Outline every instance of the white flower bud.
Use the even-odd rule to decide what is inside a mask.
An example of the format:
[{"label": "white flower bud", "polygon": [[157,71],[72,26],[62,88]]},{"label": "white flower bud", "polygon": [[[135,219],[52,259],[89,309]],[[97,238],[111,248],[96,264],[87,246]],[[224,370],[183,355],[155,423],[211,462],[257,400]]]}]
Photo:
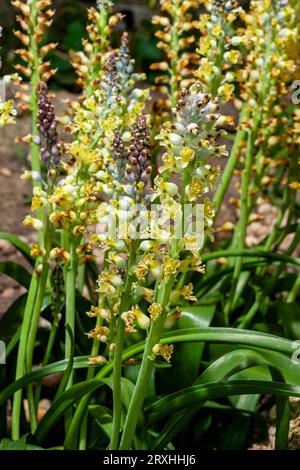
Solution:
[{"label": "white flower bud", "polygon": [[179,145],[181,144],[183,140],[181,136],[177,134],[173,133],[170,133],[169,135],[169,139],[172,144],[175,145]]}]

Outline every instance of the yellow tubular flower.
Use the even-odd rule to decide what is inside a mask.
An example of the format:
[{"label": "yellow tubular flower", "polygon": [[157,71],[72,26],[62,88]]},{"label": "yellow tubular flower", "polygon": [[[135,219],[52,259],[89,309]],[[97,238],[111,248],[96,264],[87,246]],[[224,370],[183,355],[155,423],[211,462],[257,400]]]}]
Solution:
[{"label": "yellow tubular flower", "polygon": [[169,106],[175,104],[179,96],[180,87],[187,86],[194,82],[193,74],[197,61],[197,57],[192,47],[195,41],[195,37],[193,33],[197,27],[197,23],[193,18],[192,12],[198,7],[197,1],[175,0],[160,0],[162,14],[160,16],[154,15],[152,19],[153,24],[159,28],[155,34],[158,39],[157,47],[162,50],[165,56],[165,60],[151,65],[151,69],[155,71],[162,72],[155,80],[157,89],[164,93],[167,92],[167,100],[165,104]]},{"label": "yellow tubular flower", "polygon": [[152,350],[154,358],[157,356],[162,356],[165,361],[169,363],[171,362],[172,355],[174,350],[174,346],[172,345],[164,345],[156,344],[153,348]]},{"label": "yellow tubular flower", "polygon": [[[51,63],[47,58],[48,54],[57,48],[57,43],[42,44],[46,32],[50,27],[53,21],[54,11],[51,7],[51,0],[38,1],[36,0],[28,0],[24,1],[16,0],[12,2],[15,8],[19,10],[21,14],[16,17],[22,31],[18,30],[13,33],[20,41],[24,47],[17,49],[16,53],[26,65],[18,64],[15,67],[19,72],[34,83],[38,81],[46,82],[56,74],[57,69],[51,68]],[[31,92],[27,84],[23,83],[20,86],[21,91],[18,95],[20,100],[18,107],[23,111],[30,111],[29,98]],[[29,31],[33,32],[30,35]]]},{"label": "yellow tubular flower", "polygon": [[240,63],[242,57],[240,51],[235,48],[244,43],[244,37],[235,31],[235,22],[243,13],[242,9],[235,0],[219,3],[211,0],[203,2],[207,11],[201,15],[198,24],[201,34],[198,50],[196,51],[199,55],[199,67],[195,72],[195,77],[203,84],[204,90],[219,98],[220,102],[226,102],[231,100],[234,96],[235,87],[233,83],[236,79],[236,69],[235,65]]},{"label": "yellow tubular flower", "polygon": [[151,320],[155,321],[161,314],[162,312],[162,307],[161,305],[157,303],[154,303],[149,306],[148,311],[149,311]]}]

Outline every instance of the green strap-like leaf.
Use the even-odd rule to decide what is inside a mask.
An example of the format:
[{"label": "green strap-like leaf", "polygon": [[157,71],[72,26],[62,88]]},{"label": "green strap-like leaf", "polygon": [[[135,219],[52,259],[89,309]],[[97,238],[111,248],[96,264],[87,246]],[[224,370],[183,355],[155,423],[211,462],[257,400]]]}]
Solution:
[{"label": "green strap-like leaf", "polygon": [[223,257],[227,258],[230,257],[238,257],[263,258],[271,260],[276,261],[282,262],[298,266],[300,266],[300,259],[298,258],[276,253],[268,252],[262,250],[248,249],[224,249],[226,250],[221,250],[209,253],[206,253],[201,256],[202,261],[205,262],[215,259]]},{"label": "green strap-like leaf", "polygon": [[[38,426],[35,435],[37,443],[41,443],[52,428],[64,414],[74,403],[87,394],[91,393],[104,385],[106,385],[112,389],[113,386],[111,378],[101,378],[99,379],[91,379],[73,386],[65,392],[53,403],[51,408],[47,412]],[[130,382],[126,379],[122,378],[122,401],[125,406],[128,406],[128,398],[125,392],[125,390]]]},{"label": "green strap-like leaf", "polygon": [[[164,333],[161,342],[162,344],[199,341],[202,342],[210,342],[227,343],[245,345],[284,353],[290,356],[294,351],[293,342],[289,340],[263,333],[245,330],[239,330],[231,328],[217,328],[211,327],[209,328],[193,328],[169,332]],[[4,402],[16,391],[29,383],[54,373],[63,371],[67,368],[68,361],[62,360],[31,372],[9,386],[0,393],[0,406]],[[123,355],[123,362],[143,352],[145,343],[143,341],[132,346],[125,351]],[[74,368],[83,368],[88,367],[88,356],[74,358]],[[96,377],[106,377],[111,373],[113,366],[112,360],[103,367]]]},{"label": "green strap-like leaf", "polygon": [[69,381],[73,368],[74,362],[74,336],[71,328],[69,324],[67,322],[66,326],[66,330],[69,336],[71,344],[71,352],[67,367],[64,373],[64,375],[60,383],[53,402],[54,403],[58,398],[65,390]]},{"label": "green strap-like leaf", "polygon": [[[63,360],[55,363],[50,364],[35,370],[12,383],[7,387],[0,393],[0,406],[13,394],[18,390],[23,387],[33,382],[38,381],[45,377],[56,373],[65,371],[68,365],[68,360]],[[74,368],[77,369],[91,367],[91,366],[88,362],[89,356],[82,356],[74,358]]]},{"label": "green strap-like leaf", "polygon": [[[276,361],[277,357],[275,357],[275,364],[265,359],[262,355],[257,352],[244,349],[230,352],[224,355],[211,364],[201,376],[196,380],[194,385],[209,383],[216,383],[228,378],[236,373],[249,368],[257,366],[268,366],[272,371],[277,368],[280,380],[280,381],[284,381],[283,375],[280,371],[280,361]],[[158,437],[153,445],[155,449],[161,449],[165,447],[193,417],[203,405],[205,402],[200,402],[194,407],[174,413],[165,427]]]},{"label": "green strap-like leaf", "polygon": [[21,450],[22,451],[27,450],[25,451],[32,450],[45,450],[40,447],[30,444],[26,443],[29,436],[29,434],[24,434],[19,440],[15,441],[5,438],[0,441],[0,450],[4,450],[13,451],[17,450],[17,451]]},{"label": "green strap-like leaf", "polygon": [[203,401],[210,400],[233,395],[268,394],[277,395],[285,397],[293,396],[300,397],[300,386],[269,381],[259,381],[245,380],[243,381],[230,381],[196,385],[167,396],[159,400],[155,403],[148,407],[147,411],[149,415],[149,419],[148,424],[153,424],[158,421],[181,409],[193,406]]},{"label": "green strap-like leaf", "polygon": [[34,267],[35,261],[33,258],[30,254],[30,248],[27,243],[26,243],[16,236],[11,234],[7,232],[0,232],[0,239],[5,240],[11,243],[17,250],[21,252],[27,261]]},{"label": "green strap-like leaf", "polygon": [[10,261],[6,261],[4,262],[0,262],[0,273],[2,273],[8,276],[14,280],[19,284],[27,289],[28,289],[30,284],[31,274],[22,266],[17,263]]}]

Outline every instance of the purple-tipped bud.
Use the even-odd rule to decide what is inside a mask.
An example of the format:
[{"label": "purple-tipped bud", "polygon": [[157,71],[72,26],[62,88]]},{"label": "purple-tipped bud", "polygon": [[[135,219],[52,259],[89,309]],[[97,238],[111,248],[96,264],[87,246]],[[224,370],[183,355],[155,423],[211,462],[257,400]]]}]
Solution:
[{"label": "purple-tipped bud", "polygon": [[59,164],[60,156],[60,151],[58,145],[57,122],[54,112],[54,107],[51,102],[48,93],[48,88],[45,82],[41,82],[38,89],[39,93],[38,108],[38,128],[42,137],[43,137],[45,144],[41,151],[41,157],[43,161],[49,165],[50,162],[55,167]]}]

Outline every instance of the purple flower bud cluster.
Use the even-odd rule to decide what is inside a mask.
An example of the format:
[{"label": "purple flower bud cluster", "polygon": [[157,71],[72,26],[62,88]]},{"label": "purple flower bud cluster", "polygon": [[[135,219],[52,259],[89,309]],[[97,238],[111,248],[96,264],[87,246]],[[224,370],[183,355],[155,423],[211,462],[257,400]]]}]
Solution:
[{"label": "purple flower bud cluster", "polygon": [[116,59],[116,68],[119,75],[121,79],[128,79],[128,76],[133,73],[134,69],[134,65],[133,67],[134,62],[131,58],[129,48],[129,42],[128,33],[124,32],[121,39],[121,44]]},{"label": "purple flower bud cluster", "polygon": [[125,174],[125,170],[127,159],[127,150],[124,142],[121,136],[120,132],[116,131],[114,136],[113,145],[112,143],[113,149],[113,153],[112,151],[113,158],[116,164],[117,172],[116,170],[115,175],[118,181],[123,182],[124,180]]},{"label": "purple flower bud cluster", "polygon": [[127,194],[138,199],[147,199],[147,194],[149,193],[151,184],[151,171],[150,138],[147,131],[146,117],[143,115],[138,118],[131,131],[132,138],[128,149],[119,132],[115,132],[112,153],[115,163],[115,167],[112,171],[117,181],[125,186]]},{"label": "purple flower bud cluster", "polygon": [[38,129],[45,142],[45,146],[41,149],[41,158],[47,165],[51,164],[55,167],[58,166],[60,159],[60,152],[58,144],[57,124],[57,120],[54,113],[54,107],[51,102],[48,95],[48,89],[47,84],[43,82],[39,84],[38,117]]},{"label": "purple flower bud cluster", "polygon": [[142,115],[137,120],[132,129],[132,140],[129,147],[128,158],[128,163],[126,166],[126,177],[130,183],[143,183],[145,188],[148,184],[151,177],[151,170],[150,139],[147,131],[146,116]]},{"label": "purple flower bud cluster", "polygon": [[104,78],[102,83],[102,87],[105,92],[107,96],[107,100],[112,100],[119,99],[119,95],[121,87],[120,86],[120,82],[119,77],[117,73],[116,66],[116,59],[114,55],[115,54],[111,54],[106,63],[104,69]]}]

